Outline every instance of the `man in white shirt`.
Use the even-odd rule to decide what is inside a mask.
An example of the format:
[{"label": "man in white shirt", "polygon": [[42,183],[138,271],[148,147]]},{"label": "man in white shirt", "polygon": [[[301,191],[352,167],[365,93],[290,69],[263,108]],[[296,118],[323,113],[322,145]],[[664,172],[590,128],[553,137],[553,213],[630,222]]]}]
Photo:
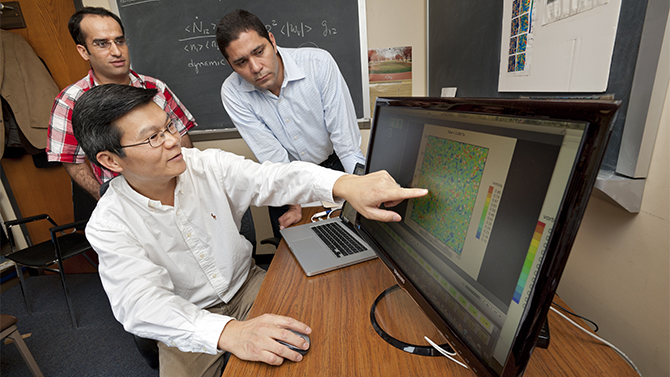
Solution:
[{"label": "man in white shirt", "polygon": [[362,176],[349,175],[302,162],[287,164],[266,163],[262,165],[220,150],[203,150],[180,148],[180,137],[173,122],[152,100],[156,90],[111,84],[93,88],[84,94],[76,104],[73,117],[74,132],[90,160],[122,176],[111,181],[107,192],[100,200],[87,225],[86,236],[100,257],[99,273],[115,316],[126,330],[139,336],[159,340],[160,376],[220,376],[225,350],[242,359],[280,365],[285,358],[298,363],[302,356],[275,341],[281,340],[306,350],[308,344],[288,329],[310,334],[312,330],[307,325],[293,318],[269,314],[245,320],[265,274],[251,260],[252,246],[239,232],[241,218],[248,207],[323,200],[335,202],[347,199],[363,216],[382,221],[400,221],[400,214],[379,208],[382,204],[392,206],[405,199],[426,195],[427,189],[401,189],[385,171]]}]

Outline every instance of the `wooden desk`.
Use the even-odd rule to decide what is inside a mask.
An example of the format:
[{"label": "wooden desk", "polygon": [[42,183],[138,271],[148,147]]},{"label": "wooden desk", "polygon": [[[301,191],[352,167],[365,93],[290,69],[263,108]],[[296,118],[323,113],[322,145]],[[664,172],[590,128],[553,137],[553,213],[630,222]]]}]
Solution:
[{"label": "wooden desk", "polygon": [[[301,363],[286,361],[279,368],[256,362],[242,361],[232,356],[222,376],[466,376],[474,376],[474,374],[443,357],[432,357],[413,355],[397,349],[387,343],[374,331],[370,322],[370,309],[377,296],[396,282],[381,261],[377,259],[312,277],[307,278],[283,240],[276,253],[250,314],[250,319],[265,313],[274,313],[293,317],[308,324],[312,329],[310,350]],[[524,376],[637,376],[633,369],[611,349],[575,328],[555,313],[550,312],[549,319],[551,337],[549,349],[535,349]],[[391,335],[416,344],[427,344],[421,337],[425,334],[438,343],[445,343],[415,303],[403,291],[397,291],[383,299],[377,311],[381,320],[386,317],[392,319],[382,324]],[[304,208],[302,221],[306,221],[321,208]],[[555,300],[566,307],[560,299]]]}]

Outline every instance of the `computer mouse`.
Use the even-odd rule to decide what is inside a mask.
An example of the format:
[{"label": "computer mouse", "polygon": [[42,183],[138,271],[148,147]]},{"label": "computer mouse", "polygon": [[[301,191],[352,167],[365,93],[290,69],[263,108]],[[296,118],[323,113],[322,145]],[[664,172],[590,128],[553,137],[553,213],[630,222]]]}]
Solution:
[{"label": "computer mouse", "polygon": [[[294,351],[297,352],[304,356],[308,351],[309,347],[308,350],[304,350],[293,345],[280,340],[276,341]],[[305,334],[293,330],[289,330],[291,331],[297,335],[301,337],[311,345],[311,342],[309,337]]]}]

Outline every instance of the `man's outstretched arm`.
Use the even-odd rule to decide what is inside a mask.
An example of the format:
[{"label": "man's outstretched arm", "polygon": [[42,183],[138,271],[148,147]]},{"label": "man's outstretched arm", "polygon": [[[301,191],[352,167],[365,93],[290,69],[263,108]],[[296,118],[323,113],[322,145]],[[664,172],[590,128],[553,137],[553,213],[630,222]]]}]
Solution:
[{"label": "man's outstretched arm", "polygon": [[399,222],[402,218],[398,213],[391,211],[378,208],[383,204],[387,207],[392,207],[407,199],[421,197],[429,193],[427,189],[416,188],[410,189],[400,187],[390,175],[385,171],[378,171],[364,176],[352,175],[343,175],[336,181],[333,190],[333,197],[347,200],[360,214],[368,219],[387,222]]}]

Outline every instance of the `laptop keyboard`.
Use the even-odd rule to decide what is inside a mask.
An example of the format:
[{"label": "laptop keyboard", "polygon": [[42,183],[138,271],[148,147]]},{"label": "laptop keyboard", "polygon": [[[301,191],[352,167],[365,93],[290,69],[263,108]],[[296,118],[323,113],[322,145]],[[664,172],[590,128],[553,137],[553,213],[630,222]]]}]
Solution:
[{"label": "laptop keyboard", "polygon": [[324,242],[338,258],[344,255],[345,256],[360,252],[367,249],[353,237],[337,222],[333,222],[315,226],[311,228]]}]

